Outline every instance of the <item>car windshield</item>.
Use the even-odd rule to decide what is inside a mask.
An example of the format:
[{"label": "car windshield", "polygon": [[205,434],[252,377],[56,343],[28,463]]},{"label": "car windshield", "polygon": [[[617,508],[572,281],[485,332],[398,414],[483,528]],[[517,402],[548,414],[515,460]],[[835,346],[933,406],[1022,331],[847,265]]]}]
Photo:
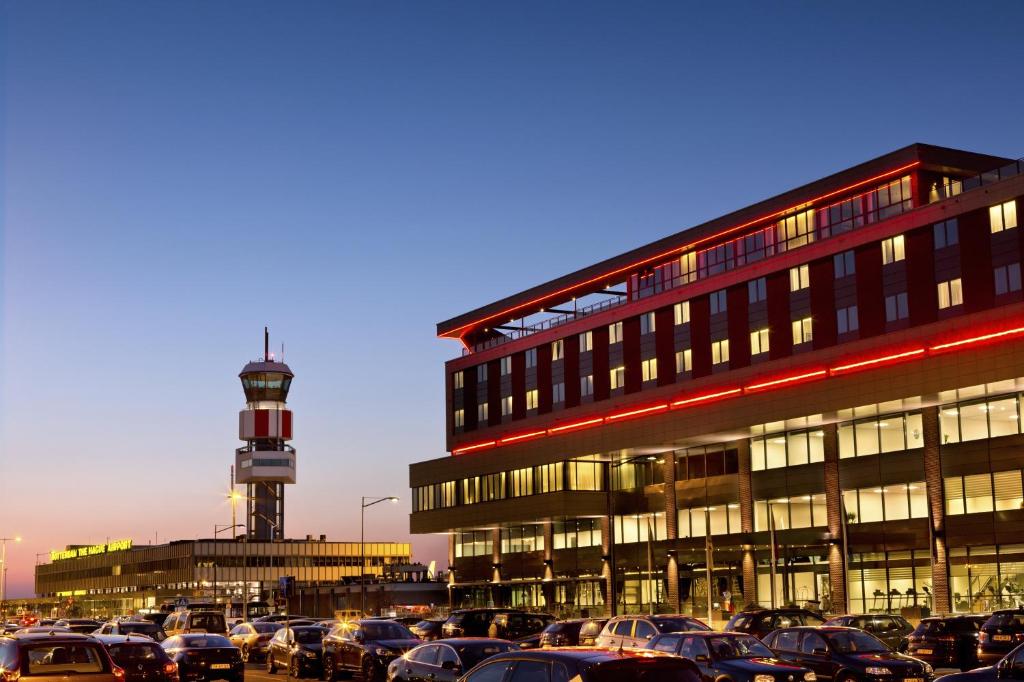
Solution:
[{"label": "car windshield", "polygon": [[654,624],[661,633],[668,633],[690,631],[706,631],[711,629],[695,620],[684,618],[658,618],[653,620]]},{"label": "car windshield", "polygon": [[886,652],[890,650],[880,641],[874,637],[866,633],[855,630],[829,633],[828,638],[835,650],[841,653]]},{"label": "car windshield", "polygon": [[27,653],[27,676],[34,676],[44,675],[49,676],[66,676],[71,673],[77,674],[100,673],[104,672],[104,658],[100,653],[97,645],[84,643],[65,643],[61,644],[29,647]]},{"label": "car windshield", "polygon": [[228,639],[222,636],[214,635],[207,635],[198,637],[188,637],[184,639],[184,646],[188,648],[206,648],[229,647],[233,646]]},{"label": "car windshield", "polygon": [[140,633],[150,635],[154,635],[163,630],[160,626],[154,623],[144,622],[137,622],[127,623],[123,622],[117,626],[121,633]]},{"label": "car windshield", "polygon": [[769,658],[773,657],[773,653],[762,642],[751,636],[736,637],[724,636],[708,638],[707,643],[715,658],[721,660],[762,657]]},{"label": "car windshield", "polygon": [[279,624],[275,623],[253,623],[252,625],[257,633],[271,633],[275,632],[283,626]]},{"label": "car windshield", "polygon": [[986,627],[1024,627],[1024,613],[996,613],[991,616],[985,624]]},{"label": "car windshield", "polygon": [[416,623],[413,627],[420,629],[430,629],[436,627],[437,623],[434,621],[427,620],[423,620]]},{"label": "car windshield", "polygon": [[304,644],[309,644],[320,643],[327,630],[320,628],[304,628],[294,630],[294,635],[297,642]]},{"label": "car windshield", "polygon": [[199,614],[192,617],[191,628],[194,629],[210,631],[222,631],[224,628],[222,619],[219,615],[207,614]]},{"label": "car windshield", "polygon": [[517,649],[516,645],[501,643],[492,643],[483,644],[474,644],[461,646],[455,648],[463,665],[463,669],[467,671],[472,668],[485,659],[497,654]]},{"label": "car windshield", "polygon": [[369,641],[395,639],[417,639],[407,628],[397,623],[391,622],[364,622],[361,625],[365,640]]}]

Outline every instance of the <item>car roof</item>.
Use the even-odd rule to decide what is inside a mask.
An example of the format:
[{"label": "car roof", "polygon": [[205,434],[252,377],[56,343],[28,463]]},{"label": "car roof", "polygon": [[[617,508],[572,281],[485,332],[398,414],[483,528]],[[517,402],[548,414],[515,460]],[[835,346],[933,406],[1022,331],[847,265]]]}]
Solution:
[{"label": "car roof", "polygon": [[598,663],[600,662],[638,658],[644,658],[665,657],[674,659],[678,657],[666,653],[648,649],[633,649],[629,648],[617,649],[610,649],[594,647],[555,647],[557,648],[541,649],[515,650],[497,655],[504,659],[539,658],[553,660]]},{"label": "car roof", "polygon": [[793,626],[779,629],[774,632],[779,632],[801,630],[820,632],[846,632],[851,631],[862,632],[858,628],[836,625],[822,625],[818,626]]},{"label": "car roof", "polygon": [[[742,637],[754,637],[748,633],[729,631],[701,631],[696,631],[675,632],[665,633],[660,633],[654,637],[682,636],[717,637],[725,636]],[[783,628],[786,629],[794,629],[792,628]]]},{"label": "car roof", "polygon": [[448,638],[435,640],[428,642],[425,641],[424,644],[445,644],[453,646],[463,646],[475,644],[513,644],[509,641],[504,639],[481,637],[461,637],[457,638]]},{"label": "car roof", "polygon": [[153,645],[157,644],[153,639],[141,634],[127,634],[123,635],[94,635],[93,637],[106,645],[119,644],[126,644]]},{"label": "car roof", "polygon": [[53,641],[95,641],[95,638],[89,635],[67,631],[52,630],[54,631],[37,632],[15,633],[6,636],[11,637],[20,641],[34,641],[38,640]]}]

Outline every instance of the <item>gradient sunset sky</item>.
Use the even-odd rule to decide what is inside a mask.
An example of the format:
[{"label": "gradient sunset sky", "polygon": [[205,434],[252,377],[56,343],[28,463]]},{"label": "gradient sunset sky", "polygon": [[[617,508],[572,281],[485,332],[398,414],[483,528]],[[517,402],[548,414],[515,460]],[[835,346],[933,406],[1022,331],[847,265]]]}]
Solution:
[{"label": "gradient sunset sky", "polygon": [[[435,322],[915,141],[1024,157],[1024,90],[1021,75],[1024,4],[1017,2],[740,3],[580,2],[148,2],[9,0],[0,3],[2,239],[0,536],[23,535],[24,543],[9,546],[9,595],[30,596],[37,552],[124,537],[143,543],[210,536],[213,525],[230,522],[225,492],[243,399],[236,373],[261,353],[264,324],[297,375],[292,390],[299,482],[286,490],[288,535],[325,534],[336,540],[358,539],[359,495],[399,495],[402,502],[368,511],[368,538],[408,540],[408,463],[444,456],[443,361],[459,353],[458,343],[434,339]],[[411,537],[417,561],[445,560],[445,537]]]}]

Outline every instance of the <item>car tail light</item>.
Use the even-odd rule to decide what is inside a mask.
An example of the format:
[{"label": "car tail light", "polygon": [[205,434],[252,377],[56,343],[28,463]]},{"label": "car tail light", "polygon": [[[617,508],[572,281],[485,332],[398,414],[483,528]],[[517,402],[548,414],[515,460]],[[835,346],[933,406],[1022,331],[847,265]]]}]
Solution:
[{"label": "car tail light", "polygon": [[124,669],[116,665],[112,667],[112,673],[116,679],[124,681],[126,676]]},{"label": "car tail light", "polygon": [[176,674],[178,670],[178,667],[176,663],[172,661],[165,663],[163,669],[165,674],[170,675]]},{"label": "car tail light", "polygon": [[956,642],[956,636],[952,635],[944,635],[938,637],[938,641],[946,643],[952,643]]},{"label": "car tail light", "polygon": [[0,682],[15,682],[19,679],[20,675],[20,670],[16,669],[10,670],[4,668],[0,668]]},{"label": "car tail light", "polygon": [[988,641],[989,637],[988,633],[983,631],[979,633],[979,641],[980,643],[984,643]]}]

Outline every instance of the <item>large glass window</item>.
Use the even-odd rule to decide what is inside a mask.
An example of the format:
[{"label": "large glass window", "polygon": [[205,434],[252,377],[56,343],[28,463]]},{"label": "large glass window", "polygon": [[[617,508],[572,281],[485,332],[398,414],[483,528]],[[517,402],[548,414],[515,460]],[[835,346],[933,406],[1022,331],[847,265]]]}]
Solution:
[{"label": "large glass window", "polygon": [[615,544],[626,544],[640,542],[663,540],[667,538],[667,533],[664,513],[615,516]]},{"label": "large glass window", "polygon": [[564,462],[558,462],[550,464],[538,466],[534,468],[534,489],[536,494],[540,494],[564,490]]},{"label": "large glass window", "polygon": [[563,521],[556,521],[553,525],[553,538],[552,543],[553,549],[560,549],[595,546],[601,546],[601,528],[600,521],[596,519],[571,519]]},{"label": "large glass window", "polygon": [[752,470],[756,471],[824,461],[824,432],[818,429],[787,432],[755,438],[750,440]]},{"label": "large glass window", "polygon": [[958,515],[967,513],[988,512],[995,510],[1004,510],[1021,509],[1024,504],[1024,495],[1022,495],[1022,479],[1021,470],[1006,471],[962,476],[946,477],[944,481],[946,512],[950,515]]},{"label": "large glass window", "polygon": [[491,531],[470,531],[456,533],[455,550],[456,557],[488,556],[492,554],[493,548],[493,543],[491,537]]},{"label": "large glass window", "polygon": [[849,458],[923,447],[923,431],[921,413],[909,413],[883,416],[843,423],[838,426],[839,453],[841,458]]},{"label": "large glass window", "polygon": [[928,514],[925,482],[912,483],[843,491],[843,501],[847,520],[850,524],[900,520],[912,518],[926,518]]},{"label": "large glass window", "polygon": [[739,503],[734,503],[729,504],[685,509],[678,510],[678,533],[680,538],[699,537],[705,537],[710,526],[710,535],[722,535],[742,532]]},{"label": "large glass window", "polygon": [[927,550],[856,554],[851,555],[849,571],[848,595],[851,613],[899,613],[902,607],[920,605],[931,606],[931,575]]},{"label": "large glass window", "polygon": [[755,531],[767,531],[773,527],[769,523],[769,513],[772,513],[771,522],[775,530],[781,530],[801,528],[807,528],[827,525],[827,512],[824,493],[767,500],[754,500],[754,511]]},{"label": "large glass window", "polygon": [[544,550],[544,540],[543,527],[539,525],[528,525],[501,529],[501,550],[502,554],[540,551]]},{"label": "large glass window", "polygon": [[958,612],[989,613],[994,610],[1004,608],[1016,608],[1024,597],[1024,545],[1003,545],[999,546],[977,546],[962,548],[951,548],[949,557],[950,587],[953,594],[953,610]]},{"label": "large glass window", "polygon": [[942,406],[940,410],[940,424],[943,443],[953,443],[1009,435],[1017,435],[1020,431],[1019,396],[1013,395],[987,399],[982,401]]},{"label": "large glass window", "polygon": [[603,480],[605,464],[597,461],[570,461],[568,464],[569,490],[598,491],[604,490]]}]

